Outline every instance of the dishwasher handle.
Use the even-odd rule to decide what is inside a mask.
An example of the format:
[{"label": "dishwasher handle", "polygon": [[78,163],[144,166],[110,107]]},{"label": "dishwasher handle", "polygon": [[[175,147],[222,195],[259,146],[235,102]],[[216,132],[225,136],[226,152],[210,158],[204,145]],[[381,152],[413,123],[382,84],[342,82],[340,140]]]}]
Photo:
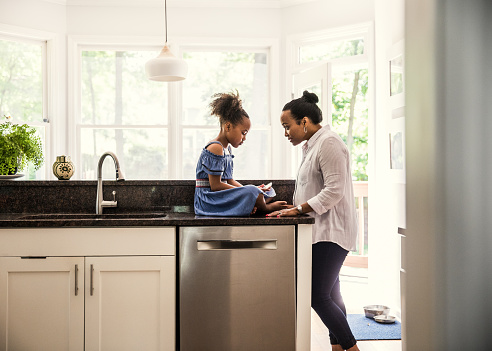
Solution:
[{"label": "dishwasher handle", "polygon": [[277,242],[276,238],[271,240],[197,240],[197,249],[201,251],[212,250],[231,250],[250,249],[273,250],[277,250]]}]

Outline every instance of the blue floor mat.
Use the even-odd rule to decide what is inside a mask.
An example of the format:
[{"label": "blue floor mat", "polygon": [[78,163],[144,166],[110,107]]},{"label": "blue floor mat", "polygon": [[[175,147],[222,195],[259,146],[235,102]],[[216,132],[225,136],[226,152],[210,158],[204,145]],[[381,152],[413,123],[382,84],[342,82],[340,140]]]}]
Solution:
[{"label": "blue floor mat", "polygon": [[366,318],[364,314],[348,314],[347,319],[350,326],[353,334],[356,340],[397,340],[401,339],[401,323],[397,321],[391,324],[384,324],[376,322],[372,319]]}]

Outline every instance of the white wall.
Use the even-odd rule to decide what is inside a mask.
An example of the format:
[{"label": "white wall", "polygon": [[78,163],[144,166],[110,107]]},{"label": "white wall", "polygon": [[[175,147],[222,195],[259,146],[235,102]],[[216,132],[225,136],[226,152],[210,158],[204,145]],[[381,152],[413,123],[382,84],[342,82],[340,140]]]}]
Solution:
[{"label": "white wall", "polygon": [[373,178],[370,178],[369,199],[369,231],[370,235],[369,272],[369,278],[372,303],[379,303],[389,305],[392,314],[400,315],[400,278],[399,237],[397,233],[398,226],[405,227],[404,184],[396,182],[396,178],[389,169],[389,135],[392,121],[391,112],[392,108],[389,93],[389,58],[393,47],[403,40],[404,23],[403,0],[375,0],[375,48],[376,90],[374,138],[375,158],[373,162]]},{"label": "white wall", "polygon": [[317,0],[306,4],[289,7],[283,10],[283,34],[286,35],[296,34],[309,32],[361,23],[369,22],[374,20],[374,1],[360,0]]},{"label": "white wall", "polygon": [[[185,7],[172,7],[168,6],[167,10],[168,28],[168,40],[184,37],[234,37],[241,38],[270,37],[279,37],[281,32],[281,16],[280,11],[275,9],[223,8]],[[119,36],[123,35],[140,36],[165,36],[164,5],[156,7],[147,6],[127,7],[77,6],[67,6],[68,35],[112,35]]]},{"label": "white wall", "polygon": [[27,28],[64,34],[66,30],[66,10],[64,5],[36,0],[17,0],[13,1],[9,0],[0,0],[0,23],[5,24],[23,27]]},{"label": "white wall", "polygon": [[406,3],[407,81],[407,151],[407,196],[408,282],[407,315],[406,333],[408,337],[408,350],[438,351],[443,350],[490,350],[490,328],[492,321],[490,302],[492,287],[490,276],[492,265],[491,246],[492,210],[490,177],[492,173],[492,140],[489,135],[492,128],[492,67],[489,60],[492,55],[491,24],[492,3],[488,0],[449,1],[430,0],[413,0]]}]

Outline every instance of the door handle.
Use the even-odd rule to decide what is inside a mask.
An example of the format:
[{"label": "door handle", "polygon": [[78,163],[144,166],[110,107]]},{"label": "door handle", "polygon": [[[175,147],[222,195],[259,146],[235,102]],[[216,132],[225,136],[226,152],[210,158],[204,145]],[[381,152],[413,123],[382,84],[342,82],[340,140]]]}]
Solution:
[{"label": "door handle", "polygon": [[277,239],[271,240],[197,240],[197,250],[229,250],[248,249],[277,250]]},{"label": "door handle", "polygon": [[78,264],[76,264],[75,267],[75,296],[78,296]]},{"label": "door handle", "polygon": [[90,266],[90,296],[93,296],[94,289],[93,280],[93,274],[94,270],[93,265],[92,263]]}]

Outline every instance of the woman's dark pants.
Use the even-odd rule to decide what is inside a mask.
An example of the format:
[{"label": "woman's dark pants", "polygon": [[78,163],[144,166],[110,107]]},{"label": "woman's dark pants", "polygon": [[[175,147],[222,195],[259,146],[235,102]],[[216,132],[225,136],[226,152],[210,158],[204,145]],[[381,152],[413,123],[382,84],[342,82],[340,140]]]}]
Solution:
[{"label": "woman's dark pants", "polygon": [[330,341],[333,346],[338,344],[345,350],[355,345],[356,341],[347,322],[345,306],[341,295],[340,288],[339,273],[342,265],[348,253],[349,252],[333,242],[319,242],[312,245],[312,307],[329,330]]}]

